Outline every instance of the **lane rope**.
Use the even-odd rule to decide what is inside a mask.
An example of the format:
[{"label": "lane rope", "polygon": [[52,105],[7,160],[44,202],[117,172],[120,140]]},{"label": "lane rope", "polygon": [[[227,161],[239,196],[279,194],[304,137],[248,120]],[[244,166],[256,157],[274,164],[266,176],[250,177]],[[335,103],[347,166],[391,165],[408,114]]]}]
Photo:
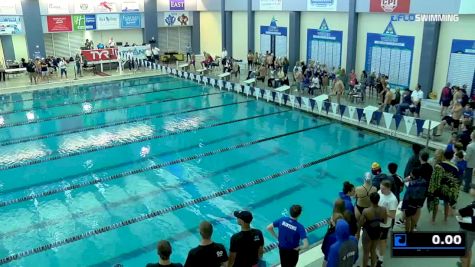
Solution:
[{"label": "lane rope", "polygon": [[80,127],[68,130],[67,131],[55,132],[48,134],[29,137],[15,139],[0,143],[0,147],[32,141],[40,140],[48,138],[77,133],[117,126],[125,124],[129,124],[139,122],[160,118],[177,115],[185,114],[193,112],[211,109],[239,104],[240,102],[231,103],[213,106],[198,108],[189,110],[170,112],[150,115],[129,120],[124,120],[108,124],[97,125],[89,127]]},{"label": "lane rope", "polygon": [[[19,163],[0,167],[0,171],[5,170],[34,165],[37,164],[66,158],[76,156],[108,149],[113,148],[119,147],[141,142],[158,139],[189,132],[201,130],[215,127],[234,123],[242,120],[246,120],[251,117],[247,117],[241,119],[205,125],[199,127],[181,130],[178,130],[174,132],[170,132],[163,134],[154,135],[127,141],[120,143],[114,143],[102,146],[99,146],[89,149],[82,150],[65,154],[61,154],[29,161],[24,163]],[[243,101],[236,102],[236,104],[247,103],[255,100],[245,100]],[[281,111],[276,113],[288,112],[289,110]],[[258,117],[262,115],[268,115],[266,114],[262,114],[250,118]]]},{"label": "lane rope", "polygon": [[[89,237],[98,235],[126,226],[159,216],[210,200],[216,198],[260,184],[297,171],[303,169],[307,168],[320,163],[352,152],[381,142],[387,139],[384,138],[360,146],[337,153],[320,159],[302,164],[271,175],[266,176],[252,181],[235,186],[204,196],[165,208],[157,210],[152,212],[103,227],[88,231],[84,233],[70,237],[28,250],[13,254],[4,258],[0,259],[0,264],[4,264],[35,254],[81,240]],[[131,171],[134,175],[136,171]]]},{"label": "lane rope", "polygon": [[[84,99],[76,102],[53,104],[53,105],[38,107],[26,108],[18,110],[0,112],[0,115],[5,115],[24,112],[29,111],[34,111],[43,110],[51,108],[66,106],[80,104],[87,102],[92,103],[100,101],[126,97],[136,96],[163,92],[184,89],[194,87],[198,87],[195,85],[188,86],[173,88],[167,88],[162,90],[153,88],[151,91],[145,91],[128,94],[114,96],[110,96],[101,98],[94,98]],[[175,81],[168,81],[171,82],[177,82]],[[133,87],[139,87],[137,86],[130,86]],[[168,82],[163,82],[166,83]],[[128,88],[130,87],[125,87]]]},{"label": "lane rope", "polygon": [[[136,174],[172,165],[196,159],[209,156],[220,153],[244,147],[252,145],[284,136],[317,128],[329,125],[329,123],[315,126],[301,130],[266,138],[248,142],[232,146],[187,157],[159,164],[155,164],[147,167],[128,171],[98,179],[87,181],[61,188],[54,189],[35,194],[32,194],[18,198],[0,202],[0,207],[2,207],[21,202],[37,198],[51,195],[57,193],[80,188],[102,182],[109,181],[124,177],[129,175]],[[280,111],[275,113],[259,115],[238,120],[241,121],[283,113],[289,111]],[[226,124],[235,123],[235,121],[220,123],[221,125]],[[179,132],[172,134],[181,134]]]},{"label": "lane rope", "polygon": [[80,113],[64,115],[53,117],[46,118],[42,119],[36,119],[30,122],[28,121],[15,123],[5,124],[0,127],[0,129],[18,126],[43,122],[62,119],[82,116],[99,113],[132,108],[136,107],[149,105],[154,104],[174,101],[198,97],[221,94],[226,92],[215,92],[217,93],[212,93],[196,95],[178,98],[170,98],[160,99],[128,105],[123,106],[106,108],[100,109],[95,109],[94,111],[87,113]]}]

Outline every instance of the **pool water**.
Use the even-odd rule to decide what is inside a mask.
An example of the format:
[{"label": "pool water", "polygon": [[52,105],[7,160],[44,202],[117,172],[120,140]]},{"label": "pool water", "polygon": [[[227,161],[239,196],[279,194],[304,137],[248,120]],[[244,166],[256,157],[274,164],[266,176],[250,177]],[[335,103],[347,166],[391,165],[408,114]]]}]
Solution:
[{"label": "pool water", "polygon": [[[340,123],[255,99],[168,76],[154,77],[4,95],[1,102],[0,157],[0,262],[12,266],[112,266],[118,263],[128,266],[140,266],[157,261],[156,244],[159,239],[169,239],[173,246],[172,261],[184,263],[189,250],[199,243],[198,223],[203,220],[209,220],[214,226],[213,239],[229,248],[230,236],[240,230],[232,214],[235,209],[250,209],[254,214],[253,227],[263,230],[266,244],[276,241],[264,230],[267,225],[286,213],[291,204],[302,204],[303,211],[300,222],[307,227],[330,216],[333,203],[345,180],[361,185],[363,173],[369,169],[372,162],[377,161],[384,166],[393,161],[403,167],[411,152],[408,145],[389,138],[346,126]],[[265,254],[264,261],[270,266],[278,261],[278,252],[274,250]],[[309,235],[310,242],[320,241],[326,230],[325,226]]]}]

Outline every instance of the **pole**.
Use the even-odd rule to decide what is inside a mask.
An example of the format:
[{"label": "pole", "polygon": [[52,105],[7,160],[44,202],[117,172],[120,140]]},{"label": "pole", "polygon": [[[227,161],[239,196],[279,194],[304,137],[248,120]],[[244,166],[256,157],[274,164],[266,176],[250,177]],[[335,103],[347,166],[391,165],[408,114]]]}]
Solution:
[{"label": "pole", "polygon": [[428,148],[430,138],[431,130],[431,120],[429,120],[428,130],[428,134],[426,142],[426,148]]},{"label": "pole", "polygon": [[76,64],[72,67],[74,68],[74,72],[75,76],[74,80],[77,80],[77,75]]}]

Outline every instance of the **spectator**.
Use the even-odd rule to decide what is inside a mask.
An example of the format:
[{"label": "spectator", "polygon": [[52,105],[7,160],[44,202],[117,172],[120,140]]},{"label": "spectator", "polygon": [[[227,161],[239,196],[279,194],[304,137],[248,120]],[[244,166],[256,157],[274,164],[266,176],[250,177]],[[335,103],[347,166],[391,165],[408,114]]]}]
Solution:
[{"label": "spectator", "polygon": [[406,110],[409,109],[412,104],[411,95],[410,91],[407,89],[403,92],[402,101],[397,107],[396,115],[404,115]]},{"label": "spectator", "polygon": [[[465,246],[466,252],[464,257],[461,257],[461,263],[456,264],[459,266],[466,267],[470,267],[471,265],[472,249],[475,238],[475,200],[472,203],[461,209],[455,213],[459,215],[456,217],[461,229],[461,231],[465,233],[466,241]],[[472,183],[470,190],[470,195],[472,196],[472,200],[475,196],[475,187]]]},{"label": "spectator", "polygon": [[472,180],[473,170],[475,167],[475,132],[472,132],[470,136],[471,137],[471,141],[467,147],[466,151],[466,155],[465,158],[467,162],[467,168],[465,171],[463,178],[464,184],[463,191],[468,193],[469,191],[470,185],[472,184]]},{"label": "spectator", "polygon": [[252,213],[248,211],[235,211],[234,215],[237,219],[238,224],[241,226],[241,231],[235,234],[231,237],[228,267],[244,267],[257,266],[258,262],[262,258],[263,252],[264,239],[261,231],[250,227],[250,224],[253,218]]},{"label": "spectator", "polygon": [[407,189],[405,192],[402,205],[402,210],[404,210],[406,221],[405,228],[406,232],[413,232],[416,228],[417,222],[420,216],[420,210],[424,203],[428,185],[427,181],[421,177],[422,172],[420,167],[417,167],[412,170],[410,177],[406,183]]},{"label": "spectator", "polygon": [[82,57],[78,54],[76,54],[75,59],[76,70],[76,74],[80,76],[82,75],[81,70],[81,63]]},{"label": "spectator", "polygon": [[378,192],[380,196],[379,206],[384,207],[386,209],[388,221],[384,223],[380,223],[381,229],[381,235],[378,248],[378,265],[383,265],[385,253],[386,253],[387,242],[388,234],[393,224],[393,223],[398,205],[398,201],[394,195],[391,191],[391,182],[387,180],[381,181],[381,188]]},{"label": "spectator", "polygon": [[329,224],[329,227],[324,237],[321,248],[322,252],[324,255],[324,262],[322,266],[322,267],[326,267],[327,266],[330,247],[337,241],[336,232],[336,228],[335,228],[337,220],[343,219],[343,215],[340,213],[333,213],[332,217]]},{"label": "spectator", "polygon": [[187,43],[189,44],[185,47],[186,57],[186,61],[187,63],[190,59],[191,61],[191,56],[193,52],[192,53],[192,48],[190,43]]},{"label": "spectator", "polygon": [[351,266],[355,263],[358,258],[358,242],[354,236],[350,236],[350,227],[345,220],[341,219],[337,221],[335,230],[336,234],[337,241],[330,247],[329,252],[328,262],[327,267],[340,267]]},{"label": "spectator", "polygon": [[420,166],[419,155],[420,151],[422,150],[422,146],[418,144],[413,144],[412,147],[413,154],[408,161],[404,170],[404,178],[409,176],[413,168]]},{"label": "spectator", "polygon": [[64,74],[66,79],[67,79],[67,64],[65,60],[66,59],[61,59],[60,63],[59,61],[59,66],[61,74],[61,79],[63,78],[63,74]]},{"label": "spectator", "polygon": [[436,164],[429,184],[427,204],[429,211],[433,211],[432,218],[432,223],[434,223],[438,212],[439,200],[444,200],[444,209],[445,213],[444,220],[446,222],[451,208],[455,205],[458,198],[459,188],[459,182],[457,177],[458,173],[458,169],[455,164],[451,160],[454,155],[454,151],[445,151],[444,154],[443,161]]},{"label": "spectator", "polygon": [[362,243],[363,249],[362,266],[366,266],[370,255],[371,255],[371,265],[372,267],[376,266],[377,260],[377,256],[376,249],[381,237],[381,224],[387,222],[387,212],[386,208],[379,206],[380,196],[377,192],[370,193],[370,197],[371,206],[367,208],[363,211],[362,215],[359,220],[359,228],[363,228]]},{"label": "spectator", "polygon": [[183,267],[183,265],[179,263],[171,263],[170,258],[171,253],[172,255],[172,248],[169,242],[165,240],[160,240],[157,246],[157,253],[159,257],[159,262],[154,264],[152,263],[147,264],[146,267]]},{"label": "spectator", "polygon": [[253,65],[254,59],[254,53],[250,50],[249,49],[247,57],[248,63],[248,70],[251,70]]},{"label": "spectator", "polygon": [[214,267],[225,266],[228,259],[225,247],[221,244],[213,242],[211,239],[213,231],[213,227],[212,224],[204,220],[199,226],[199,230],[201,237],[201,241],[199,246],[190,250],[184,266],[187,267],[201,267],[205,266]]},{"label": "spectator", "polygon": [[145,50],[145,56],[146,54],[147,61],[152,62],[152,50],[148,48]]},{"label": "spectator", "polygon": [[472,126],[473,124],[473,115],[474,117],[473,111],[470,105],[471,104],[466,104],[464,108],[463,113],[462,122],[466,125]]},{"label": "spectator", "polygon": [[380,189],[380,185],[382,181],[388,178],[388,177],[386,174],[382,173],[382,171],[379,163],[375,162],[373,162],[371,168],[371,172],[373,176],[372,184],[379,190]]},{"label": "spectator", "polygon": [[442,135],[443,130],[446,124],[452,127],[451,130],[454,131],[458,131],[460,123],[462,118],[463,112],[463,108],[461,104],[459,103],[455,103],[452,108],[451,113],[451,115],[444,116],[442,119],[441,124],[437,127],[437,131],[438,132],[433,135],[438,136]]},{"label": "spectator", "polygon": [[29,61],[26,66],[26,67],[30,81],[30,84],[33,84],[33,80],[36,85],[37,83],[37,74],[35,69],[35,65],[32,60],[29,60]]},{"label": "spectator", "polygon": [[460,184],[462,184],[464,176],[464,173],[467,168],[467,162],[464,158],[464,152],[461,150],[460,150],[455,153],[455,163],[458,169],[458,176]]},{"label": "spectator", "polygon": [[450,83],[447,83],[445,87],[442,89],[439,102],[439,105],[441,105],[441,118],[444,117],[445,113],[450,105],[452,101],[453,97],[450,87]]},{"label": "spectator", "polygon": [[334,91],[333,93],[336,97],[336,102],[337,102],[339,106],[340,104],[341,97],[344,93],[345,89],[345,85],[343,81],[340,77],[336,77],[335,80],[335,82],[333,90]]},{"label": "spectator", "polygon": [[354,185],[347,181],[345,181],[343,185],[343,191],[339,193],[339,197],[345,202],[345,211],[348,212],[349,216],[350,231],[352,235],[355,235],[357,231],[357,223],[355,213],[355,209],[352,203],[352,199],[351,198],[355,196],[355,189]]},{"label": "spectator", "polygon": [[[154,47],[152,50],[152,54],[153,56],[154,62],[158,64],[159,62],[159,55],[160,49],[158,47]],[[188,59],[188,54],[187,57]],[[188,63],[188,60],[187,61]]]},{"label": "spectator", "polygon": [[264,64],[262,64],[259,69],[259,71],[258,75],[256,79],[257,81],[261,80],[264,83],[266,75],[267,75],[267,69]]},{"label": "spectator", "polygon": [[285,75],[289,74],[288,73],[290,63],[289,62],[287,58],[285,56],[282,62],[282,68]]},{"label": "spectator", "polygon": [[411,94],[412,106],[410,106],[410,109],[413,114],[414,112],[415,117],[420,117],[421,103],[421,102],[423,98],[423,93],[421,89],[421,85],[419,83],[416,88]]},{"label": "spectator", "polygon": [[396,197],[399,203],[400,198],[400,194],[402,191],[404,186],[403,179],[397,174],[398,166],[397,164],[392,162],[388,164],[388,169],[389,173],[388,180],[390,180],[392,184],[391,191]]},{"label": "spectator", "polygon": [[[283,217],[273,222],[272,224],[268,225],[267,229],[273,237],[279,240],[279,250],[281,266],[284,267],[295,267],[298,261],[299,255],[299,251],[308,247],[307,233],[303,225],[302,225],[297,221],[302,211],[302,207],[299,205],[292,205],[290,209],[290,217]],[[278,228],[278,235],[275,233],[274,228]],[[301,246],[300,243],[301,239],[303,241]]]}]

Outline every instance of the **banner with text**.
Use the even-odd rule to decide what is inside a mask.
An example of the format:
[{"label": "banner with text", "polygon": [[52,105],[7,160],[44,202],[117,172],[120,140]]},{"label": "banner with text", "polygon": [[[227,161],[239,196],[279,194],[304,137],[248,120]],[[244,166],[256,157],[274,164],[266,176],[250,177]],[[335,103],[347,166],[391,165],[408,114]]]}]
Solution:
[{"label": "banner with text", "polygon": [[7,1],[0,1],[0,14],[3,15],[17,15],[16,4],[15,2]]},{"label": "banner with text", "polygon": [[127,14],[121,14],[121,28],[124,29],[128,29],[141,28],[141,15],[140,13],[136,13],[134,14],[131,13]]},{"label": "banner with text", "polygon": [[67,1],[61,1],[53,0],[49,0],[48,2],[47,11],[48,9],[48,14],[52,15],[59,14],[69,14],[69,2]]},{"label": "banner with text", "polygon": [[150,50],[151,49],[150,45],[146,45],[144,46],[139,46],[123,47],[119,47],[118,50],[119,55],[121,55],[121,57],[126,59],[129,58],[146,59],[146,50]]},{"label": "banner with text", "polygon": [[170,10],[173,11],[180,11],[185,10],[185,0],[169,0]]},{"label": "banner with text", "polygon": [[312,60],[321,64],[325,64],[328,69],[337,68],[341,66],[342,45],[343,33],[342,31],[338,31],[330,30],[325,19],[324,18],[319,28],[320,29],[307,29],[307,61]]},{"label": "banner with text", "polygon": [[95,15],[73,15],[73,28],[75,31],[78,30],[95,30],[96,28],[96,19]]},{"label": "banner with text", "polygon": [[66,15],[62,16],[47,16],[47,24],[48,32],[71,32],[72,30],[72,20],[70,15]]},{"label": "banner with text", "polygon": [[307,10],[312,11],[336,11],[337,9],[337,0],[307,0]]},{"label": "banner with text", "polygon": [[259,3],[260,3],[259,10],[266,11],[264,10],[279,11],[283,9],[282,4],[283,0],[260,0]]},{"label": "banner with text", "polygon": [[117,48],[110,48],[106,49],[100,49],[86,50],[82,50],[82,53],[88,62],[94,62],[110,60],[117,60]]},{"label": "banner with text", "polygon": [[19,16],[0,16],[0,35],[12,35],[25,33],[23,31],[22,22],[22,18]]},{"label": "banner with text", "polygon": [[370,12],[376,12],[395,13],[409,13],[410,7],[410,0],[370,0]]},{"label": "banner with text", "polygon": [[100,30],[119,29],[120,29],[120,14],[98,14],[96,15],[96,19],[97,29]]}]

